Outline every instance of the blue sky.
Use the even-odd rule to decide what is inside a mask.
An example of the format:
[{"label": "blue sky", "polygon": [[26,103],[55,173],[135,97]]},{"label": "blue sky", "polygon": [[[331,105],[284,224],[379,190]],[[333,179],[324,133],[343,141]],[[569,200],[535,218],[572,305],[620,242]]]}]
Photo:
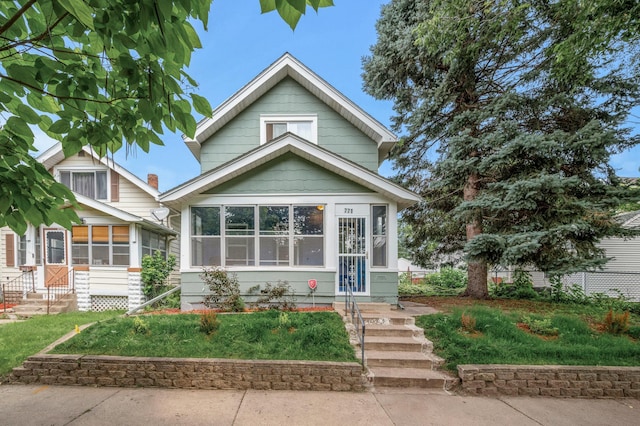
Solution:
[{"label": "blue sky", "polygon": [[[334,0],[335,7],[323,8],[317,14],[311,9],[300,21],[296,30],[292,31],[275,13],[260,15],[259,0],[214,0],[210,12],[208,31],[204,32],[200,25],[196,24],[203,47],[195,52],[188,72],[200,84],[195,92],[207,98],[214,108],[236,92],[284,53],[290,53],[379,121],[389,128],[393,102],[376,100],[362,91],[362,57],[369,54],[369,49],[376,41],[375,24],[380,14],[380,7],[389,0]],[[200,171],[199,164],[184,144],[180,134],[167,133],[161,137],[166,146],[152,146],[149,153],[138,150],[127,156],[123,149],[115,155],[117,162],[144,180],[149,172],[157,174],[161,191],[166,191],[198,175]],[[636,149],[614,157],[612,163],[620,176],[640,176],[640,146]],[[389,177],[392,173],[391,166],[385,162],[379,172]],[[38,143],[39,148],[46,148],[48,142],[43,140]]]}]

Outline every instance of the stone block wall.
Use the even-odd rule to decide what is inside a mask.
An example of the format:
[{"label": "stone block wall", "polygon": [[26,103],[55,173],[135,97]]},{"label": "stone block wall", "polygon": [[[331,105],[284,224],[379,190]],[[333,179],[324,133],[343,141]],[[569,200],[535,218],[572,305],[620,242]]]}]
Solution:
[{"label": "stone block wall", "polygon": [[461,382],[461,389],[463,393],[470,395],[495,396],[503,395],[516,396],[520,395],[529,396],[592,398],[640,398],[640,367],[618,367],[526,365],[458,365],[458,372]]},{"label": "stone block wall", "polygon": [[176,358],[149,358],[110,356],[42,354],[30,357],[24,363],[22,367],[15,368],[10,377],[11,382],[29,384],[109,386],[124,387],[153,387],[195,389],[317,390],[322,391],[363,391],[367,379],[363,376],[361,365],[353,362],[283,361]]}]

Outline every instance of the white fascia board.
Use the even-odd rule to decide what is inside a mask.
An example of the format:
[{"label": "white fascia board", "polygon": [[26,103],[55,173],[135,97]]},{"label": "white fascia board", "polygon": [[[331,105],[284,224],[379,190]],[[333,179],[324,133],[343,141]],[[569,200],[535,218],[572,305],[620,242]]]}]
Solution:
[{"label": "white fascia board", "polygon": [[239,113],[287,76],[291,77],[308,90],[315,95],[376,142],[378,149],[383,151],[385,157],[393,143],[397,143],[397,138],[394,134],[378,121],[359,107],[327,82],[288,53],[286,53],[251,81],[214,110],[211,117],[201,120],[197,126],[194,139],[185,138],[185,142],[193,154],[199,159],[199,150],[202,143]]},{"label": "white fascia board", "polygon": [[142,224],[143,228],[157,230],[166,234],[177,235],[177,232],[163,225],[129,213],[122,210],[82,195],[74,193],[74,195],[79,204],[84,205],[107,215],[128,223],[137,223]]},{"label": "white fascia board", "polygon": [[74,192],[74,195],[77,201],[81,204],[123,221],[126,222],[142,222],[143,218],[129,213],[122,210],[85,196],[79,194]]},{"label": "white fascia board", "polygon": [[307,160],[376,192],[383,194],[399,204],[400,209],[407,207],[421,201],[421,197],[413,192],[405,189],[369,170],[348,161],[328,151],[306,141],[292,134],[288,133],[281,137],[250,152],[246,155],[191,180],[180,186],[161,194],[159,199],[162,203],[171,204],[187,202],[192,197],[241,175],[261,165],[286,153],[291,152]]}]

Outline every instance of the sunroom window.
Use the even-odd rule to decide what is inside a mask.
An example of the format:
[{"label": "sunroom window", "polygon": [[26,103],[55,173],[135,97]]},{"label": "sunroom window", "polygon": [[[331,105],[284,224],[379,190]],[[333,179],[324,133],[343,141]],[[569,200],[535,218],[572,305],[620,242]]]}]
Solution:
[{"label": "sunroom window", "polygon": [[72,231],[72,263],[75,265],[103,265],[129,266],[129,225],[90,225],[88,226],[73,226]]},{"label": "sunroom window", "polygon": [[372,267],[387,267],[387,261],[387,205],[374,205],[372,208],[372,240],[373,244],[372,253]]},{"label": "sunroom window", "polygon": [[191,207],[191,246],[192,266],[287,266],[322,266],[324,262],[324,219],[322,206],[266,205],[256,206],[227,206]]}]

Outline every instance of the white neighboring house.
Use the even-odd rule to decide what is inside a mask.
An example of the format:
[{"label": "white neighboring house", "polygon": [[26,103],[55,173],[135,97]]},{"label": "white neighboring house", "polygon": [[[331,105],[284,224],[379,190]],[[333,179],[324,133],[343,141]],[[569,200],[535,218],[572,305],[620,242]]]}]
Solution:
[{"label": "white neighboring house", "polygon": [[[594,272],[579,272],[562,277],[565,286],[576,285],[580,286],[586,294],[601,293],[616,297],[620,293],[633,301],[640,302],[640,236],[631,239],[617,238],[605,238],[597,245],[604,249],[607,257],[611,258],[604,266],[602,270]],[[617,217],[623,227],[631,229],[640,229],[640,210],[622,214]],[[538,271],[531,272],[535,287],[542,287],[550,285],[548,277],[545,273]]]},{"label": "white neighboring house", "polygon": [[88,146],[72,157],[66,158],[59,142],[37,158],[55,178],[73,191],[80,207],[76,212],[82,221],[69,230],[56,225],[34,227],[30,225],[24,235],[17,235],[7,227],[0,229],[0,282],[6,285],[26,273],[33,279],[26,291],[46,294],[48,288],[65,288],[76,293],[78,310],[130,309],[141,304],[144,300],[140,278],[142,256],[160,250],[165,256],[172,252],[179,258],[177,238],[180,224],[179,213],[165,208],[158,201],[158,177],[150,173],[146,183],[110,159],[98,157]]}]

